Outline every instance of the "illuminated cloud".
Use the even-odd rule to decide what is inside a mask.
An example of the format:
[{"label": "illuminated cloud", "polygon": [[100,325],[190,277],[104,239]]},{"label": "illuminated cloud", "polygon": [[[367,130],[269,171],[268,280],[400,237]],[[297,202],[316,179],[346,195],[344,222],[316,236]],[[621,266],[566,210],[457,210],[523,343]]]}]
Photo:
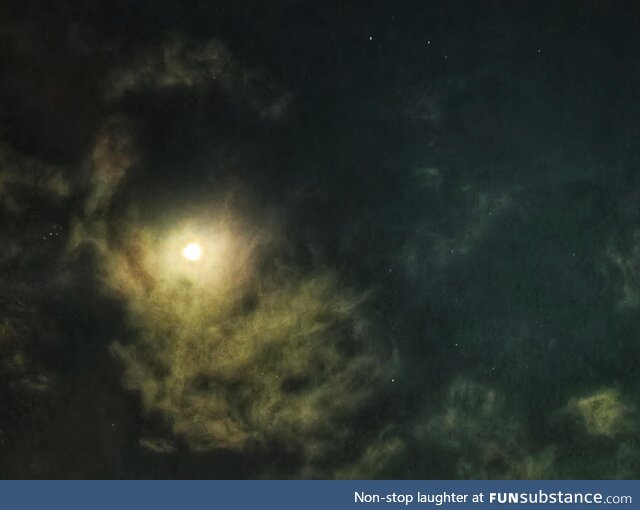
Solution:
[{"label": "illuminated cloud", "polygon": [[558,454],[557,477],[568,478],[637,479],[637,459],[640,452],[634,436],[638,423],[637,406],[618,388],[606,387],[597,391],[570,398],[566,406],[560,409],[548,423],[555,423],[553,430],[557,435],[555,439],[555,450]]},{"label": "illuminated cloud", "polygon": [[609,438],[628,435],[636,430],[637,425],[635,409],[625,402],[617,390],[609,388],[584,397],[572,399],[568,405],[569,411],[577,417],[582,425],[589,434],[596,436],[603,436]]},{"label": "illuminated cloud", "polygon": [[213,39],[202,42],[189,41],[179,36],[166,37],[162,44],[145,53],[138,54],[129,65],[114,70],[111,76],[110,97],[116,99],[134,91],[175,87],[219,87],[238,106],[247,107],[261,117],[277,119],[287,112],[291,99],[289,95],[281,91],[277,85],[258,70],[249,69],[239,63],[235,57],[220,41]]},{"label": "illuminated cloud", "polygon": [[90,194],[85,204],[85,213],[91,217],[104,213],[109,206],[117,189],[121,182],[136,162],[137,158],[135,143],[135,137],[129,120],[122,116],[114,116],[107,120],[98,132],[88,165],[90,174]]},{"label": "illuminated cloud", "polygon": [[[128,241],[136,244],[107,255],[107,284],[128,303],[130,322],[137,332],[135,341],[114,344],[113,351],[124,362],[126,385],[140,392],[146,410],[164,414],[176,435],[185,439],[193,449],[244,448],[264,440],[283,441],[304,451],[310,463],[346,439],[335,425],[353,417],[371,395],[383,377],[378,363],[366,343],[370,340],[354,327],[361,299],[341,289],[334,275],[326,270],[304,276],[284,270],[256,268],[270,248],[262,243],[269,236],[247,235],[251,228],[222,218],[222,222],[201,228],[178,227],[175,232],[157,233],[142,231]],[[202,240],[202,259],[196,262],[182,258],[183,239],[196,235]]]},{"label": "illuminated cloud", "polygon": [[112,121],[99,134],[90,161],[93,188],[86,203],[84,218],[75,223],[72,250],[89,243],[95,248],[105,293],[120,300],[126,307],[129,335],[114,342],[111,350],[124,366],[124,385],[140,395],[143,407],[150,414],[162,416],[172,432],[171,437],[151,436],[139,444],[148,450],[164,453],[172,451],[174,440],[183,441],[192,451],[205,452],[223,448],[240,451],[251,451],[279,443],[299,457],[304,476],[317,476],[319,467],[355,437],[359,412],[373,399],[386,375],[376,345],[375,329],[366,316],[366,295],[343,287],[337,273],[326,267],[300,269],[287,260],[287,243],[276,218],[245,201],[239,207],[204,193],[170,215],[171,202],[155,214],[146,211],[142,222],[136,202],[115,212],[108,208],[136,160],[135,138],[121,121]]}]

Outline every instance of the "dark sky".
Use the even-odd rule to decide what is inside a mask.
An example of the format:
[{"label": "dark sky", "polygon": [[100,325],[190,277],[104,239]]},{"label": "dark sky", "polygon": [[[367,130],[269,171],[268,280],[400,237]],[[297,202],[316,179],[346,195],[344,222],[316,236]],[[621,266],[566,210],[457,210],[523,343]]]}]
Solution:
[{"label": "dark sky", "polygon": [[[639,478],[640,448],[637,443],[640,347],[640,105],[640,13],[635,2],[577,1],[202,1],[156,0],[70,1],[0,0],[0,477],[15,478]],[[202,251],[197,261],[181,256],[191,242]]]}]

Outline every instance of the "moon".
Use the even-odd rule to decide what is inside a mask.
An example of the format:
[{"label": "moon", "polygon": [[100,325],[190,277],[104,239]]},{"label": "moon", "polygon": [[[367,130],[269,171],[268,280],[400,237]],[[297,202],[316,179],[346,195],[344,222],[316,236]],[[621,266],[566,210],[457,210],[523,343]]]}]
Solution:
[{"label": "moon", "polygon": [[197,261],[201,258],[202,254],[202,250],[199,244],[195,243],[190,243],[184,247],[182,253],[184,257],[188,260],[193,261]]}]

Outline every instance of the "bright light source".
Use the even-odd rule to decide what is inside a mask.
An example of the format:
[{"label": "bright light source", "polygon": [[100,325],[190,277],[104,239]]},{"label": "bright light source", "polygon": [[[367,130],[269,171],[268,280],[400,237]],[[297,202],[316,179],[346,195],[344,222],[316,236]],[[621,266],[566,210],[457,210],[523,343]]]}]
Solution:
[{"label": "bright light source", "polygon": [[184,247],[182,252],[183,256],[187,259],[191,261],[196,261],[200,259],[202,255],[202,250],[199,244],[195,243],[191,243]]}]

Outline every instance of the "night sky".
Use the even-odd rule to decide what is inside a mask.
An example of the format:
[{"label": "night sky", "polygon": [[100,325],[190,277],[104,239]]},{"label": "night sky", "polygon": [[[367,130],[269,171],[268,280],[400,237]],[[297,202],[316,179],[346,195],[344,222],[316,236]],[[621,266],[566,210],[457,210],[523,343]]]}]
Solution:
[{"label": "night sky", "polygon": [[0,478],[639,478],[640,257],[640,6],[633,1],[223,0],[0,0]]}]

